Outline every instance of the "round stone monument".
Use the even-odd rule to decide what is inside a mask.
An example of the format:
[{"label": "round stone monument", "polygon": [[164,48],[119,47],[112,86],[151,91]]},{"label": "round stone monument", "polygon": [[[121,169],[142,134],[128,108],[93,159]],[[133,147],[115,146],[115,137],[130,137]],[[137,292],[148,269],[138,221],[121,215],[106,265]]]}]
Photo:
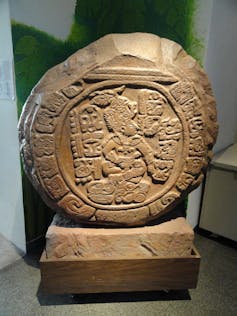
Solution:
[{"label": "round stone monument", "polygon": [[212,153],[211,150],[216,138],[217,130],[215,102],[207,76],[198,63],[175,42],[149,34],[136,33],[134,34],[112,34],[104,37],[75,53],[64,62],[49,70],[34,88],[24,107],[19,124],[21,148],[25,171],[45,202],[53,209],[66,215],[81,223],[120,226],[131,226],[142,225],[162,215],[173,208],[176,204],[201,183]]}]

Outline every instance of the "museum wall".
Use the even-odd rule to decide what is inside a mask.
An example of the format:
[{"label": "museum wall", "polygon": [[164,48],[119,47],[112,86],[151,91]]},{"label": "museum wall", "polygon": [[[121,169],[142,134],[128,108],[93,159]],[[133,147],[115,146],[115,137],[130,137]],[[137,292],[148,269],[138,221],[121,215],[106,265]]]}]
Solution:
[{"label": "museum wall", "polygon": [[212,17],[211,22],[205,60],[205,68],[209,76],[217,102],[218,119],[219,127],[219,133],[217,142],[214,148],[215,153],[222,150],[237,140],[237,95],[236,82],[237,64],[236,60],[237,42],[236,30],[237,30],[237,0],[214,0],[213,3]]},{"label": "museum wall", "polygon": [[[237,97],[236,80],[237,64],[236,60],[237,42],[236,34],[235,30],[237,29],[237,0],[228,0],[224,1],[220,0],[214,0],[208,9],[211,11],[209,21],[210,21],[209,30],[206,39],[206,47],[203,60],[204,60],[204,67],[207,72],[212,85],[213,90],[217,103],[218,122],[219,126],[219,132],[216,145],[214,147],[214,153],[221,151],[230,145],[237,141]],[[202,193],[202,188],[200,187],[189,195],[189,203],[187,213],[187,218],[190,224],[194,227],[198,222],[199,212]],[[201,9],[203,16],[208,12]]]},{"label": "museum wall", "polygon": [[[11,241],[21,250],[25,252],[25,234],[23,208],[22,193],[21,176],[17,127],[17,113],[16,100],[6,99],[0,99],[0,142],[1,152],[0,175],[0,227],[0,233],[7,239]],[[7,0],[2,0],[0,3],[0,41],[1,45],[0,54],[0,60],[5,61],[12,65],[13,57],[11,35],[11,29],[9,15],[9,8]],[[14,85],[13,80],[10,84]],[[3,77],[1,73],[1,81]]]},{"label": "museum wall", "polygon": [[[62,0],[39,1],[21,0],[16,1],[10,0],[14,54],[18,103],[18,114],[20,115],[22,107],[31,90],[47,69],[61,62],[78,49],[86,45],[107,33],[119,33],[140,31],[153,33],[177,41],[193,56],[206,65],[212,81],[219,75],[212,72],[216,67],[209,56],[214,54],[212,46],[219,40],[213,39],[215,28],[210,36],[209,30],[211,19],[211,13],[221,1],[215,0],[166,1],[160,0],[148,1],[138,0],[134,8],[134,1],[122,1],[115,2],[108,0],[99,1],[71,0],[66,2]],[[23,173],[24,205],[27,237],[28,241],[38,237],[44,233],[51,219],[50,213]],[[188,219],[193,227],[197,224],[199,209],[201,190],[200,188],[190,195],[188,206]],[[233,124],[229,124],[226,136],[227,144],[229,140],[229,134],[233,134]],[[217,99],[221,112],[224,112],[225,122],[228,117],[221,103]],[[208,39],[213,43],[210,47],[207,43]],[[233,1],[224,1],[226,6]],[[203,57],[206,53],[206,63]],[[215,26],[212,21],[211,27]],[[216,90],[214,82],[214,92]]]},{"label": "museum wall", "polygon": [[76,0],[56,0],[58,1],[52,0],[30,1],[28,0],[9,0],[11,11],[11,19],[15,20],[24,24],[33,26],[40,30],[50,34],[54,36],[59,39],[64,40],[68,35],[70,31],[72,23],[75,8]]}]

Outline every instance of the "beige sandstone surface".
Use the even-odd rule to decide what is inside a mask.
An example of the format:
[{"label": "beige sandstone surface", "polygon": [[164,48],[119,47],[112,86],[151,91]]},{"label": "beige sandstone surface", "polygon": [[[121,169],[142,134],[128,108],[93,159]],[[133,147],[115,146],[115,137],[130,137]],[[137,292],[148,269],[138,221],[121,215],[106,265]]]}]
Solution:
[{"label": "beige sandstone surface", "polygon": [[19,124],[21,151],[25,170],[29,178],[44,200],[52,209],[61,212],[79,222],[111,226],[130,226],[143,225],[169,211],[191,191],[201,183],[211,156],[211,150],[216,138],[217,130],[215,102],[207,76],[198,63],[175,42],[151,34],[135,33],[133,34],[112,34],[104,37],[75,53],[64,62],[50,69],[35,87],[25,104]]},{"label": "beige sandstone surface", "polygon": [[161,257],[175,257],[190,256],[193,244],[194,234],[192,229],[185,219],[181,217],[158,225],[135,228],[93,228],[77,227],[80,225],[73,225],[62,219],[60,215],[55,215],[54,220],[48,230],[46,237],[46,256],[50,259],[105,259],[138,258]]}]

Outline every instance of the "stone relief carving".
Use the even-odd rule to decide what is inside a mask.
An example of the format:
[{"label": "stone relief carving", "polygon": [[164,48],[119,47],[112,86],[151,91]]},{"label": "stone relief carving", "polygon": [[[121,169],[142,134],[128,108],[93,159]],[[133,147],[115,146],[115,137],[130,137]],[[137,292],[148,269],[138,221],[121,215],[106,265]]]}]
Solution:
[{"label": "stone relief carving", "polygon": [[[184,53],[179,45],[149,34],[131,34],[125,36],[121,35],[109,35],[99,40],[96,45],[92,43],[89,49],[81,50],[69,58],[70,71],[73,76],[65,76],[64,66],[60,65],[49,71],[32,92],[31,96],[27,101],[19,124],[21,151],[27,174],[46,202],[52,207],[79,221],[111,225],[140,225],[159,216],[170,209],[186,194],[199,185],[209,161],[211,148],[215,140],[217,131],[215,104],[208,81],[202,69],[195,63],[189,63],[192,58]],[[144,47],[149,44],[151,57],[144,49],[137,52],[133,51],[128,39],[132,40],[138,36]],[[162,51],[162,45],[168,45],[173,57],[168,58]],[[77,66],[77,58],[84,58],[84,54],[89,54],[83,66]],[[126,50],[131,50],[130,54],[124,54],[124,40],[126,36]],[[119,54],[112,51],[115,39]],[[188,62],[192,67],[186,74]],[[96,57],[99,52],[104,58]],[[119,48],[120,40],[123,45]],[[156,62],[153,53],[157,56]]]},{"label": "stone relief carving", "polygon": [[[136,89],[135,101],[125,96],[126,86],[125,85],[112,89],[97,90],[89,95],[86,104],[70,111],[71,141],[71,149],[74,162],[75,183],[85,185],[87,197],[94,202],[104,204],[137,203],[145,202],[152,182],[159,182],[163,183],[168,180],[174,166],[174,160],[178,142],[181,136],[182,125],[177,118],[173,118],[164,114],[168,103],[165,97],[157,91],[150,89]],[[130,95],[134,94],[134,89],[130,89]]]}]

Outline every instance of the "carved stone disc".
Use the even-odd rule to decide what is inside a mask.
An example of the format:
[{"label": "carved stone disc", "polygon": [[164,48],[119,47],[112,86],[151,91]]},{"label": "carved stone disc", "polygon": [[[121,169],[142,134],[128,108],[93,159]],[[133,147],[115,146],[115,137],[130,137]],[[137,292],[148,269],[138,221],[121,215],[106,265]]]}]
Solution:
[{"label": "carved stone disc", "polygon": [[118,34],[108,35],[80,50],[64,62],[49,70],[33,90],[25,105],[19,124],[21,151],[26,173],[47,204],[54,209],[65,213],[79,221],[96,224],[119,225],[134,226],[144,224],[170,210],[182,198],[201,183],[211,154],[211,149],[216,139],[217,131],[215,103],[207,77],[196,61],[185,52],[177,43],[149,34],[137,33],[133,34]]}]

